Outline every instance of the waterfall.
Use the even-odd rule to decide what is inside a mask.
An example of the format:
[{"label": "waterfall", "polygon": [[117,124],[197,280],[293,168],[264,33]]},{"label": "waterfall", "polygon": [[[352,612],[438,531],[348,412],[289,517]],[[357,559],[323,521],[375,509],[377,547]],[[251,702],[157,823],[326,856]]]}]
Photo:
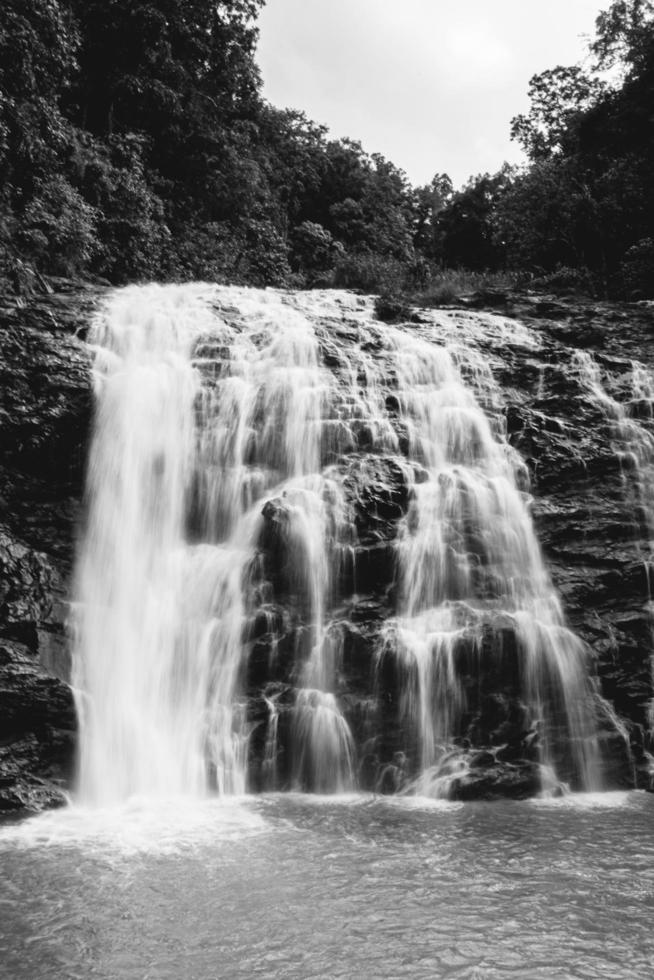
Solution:
[{"label": "waterfall", "polygon": [[[244,791],[249,731],[241,687],[244,659],[245,584],[255,550],[262,506],[269,499],[283,499],[286,543],[310,624],[309,654],[303,667],[305,689],[298,692],[298,771],[306,765],[318,772],[316,783],[326,789],[322,741],[349,749],[349,733],[330,689],[324,609],[329,580],[325,479],[319,468],[321,407],[325,380],[311,326],[303,315],[262,294],[234,291],[220,294],[208,287],[150,287],[116,292],[93,326],[90,341],[96,349],[97,415],[88,478],[89,515],[78,564],[78,616],[74,685],[81,693],[80,794],[86,799],[102,802],[138,793],[156,794],[199,793],[214,783],[222,793]],[[211,303],[239,301],[240,322],[228,325]],[[339,757],[330,767],[338,785],[347,783],[350,762]]]},{"label": "waterfall", "polygon": [[[619,400],[610,394],[603,379],[601,367],[588,351],[575,351],[573,362],[581,385],[611,425],[613,449],[622,461],[625,488],[632,497],[633,509],[639,508],[647,531],[649,552],[654,548],[654,436],[641,420],[651,421],[654,417],[654,374],[637,360],[621,365],[625,369],[619,382],[609,374],[607,383],[614,387],[622,385],[624,400]],[[653,559],[649,554],[646,559],[648,574]]]},{"label": "waterfall", "polygon": [[587,788],[597,782],[598,757],[588,705],[585,655],[582,642],[566,627],[560,603],[547,574],[528,509],[528,499],[518,486],[526,480],[524,467],[499,433],[492,432],[491,421],[463,377],[464,370],[473,377],[476,391],[496,405],[502,399],[486,363],[474,350],[446,347],[393,330],[390,336],[398,371],[400,414],[408,429],[409,457],[420,462],[419,478],[412,483],[409,510],[400,528],[398,547],[400,590],[399,617],[387,625],[386,634],[400,660],[406,721],[415,726],[421,762],[420,789],[437,788],[440,775],[439,758],[447,754],[466,704],[461,665],[467,653],[480,657],[485,628],[510,621],[517,642],[524,700],[534,711],[543,763],[555,768],[556,742],[563,737],[571,750],[576,779]]},{"label": "waterfall", "polygon": [[96,350],[97,408],[88,477],[88,516],[77,568],[78,614],[73,674],[80,707],[80,794],[84,800],[100,803],[138,794],[200,793],[206,784],[207,749],[222,789],[236,791],[243,789],[243,730],[233,721],[239,710],[235,700],[241,608],[240,570],[245,558],[241,542],[188,543],[186,506],[197,454],[196,405],[201,385],[191,362],[195,339],[214,324],[199,291],[151,289],[116,292],[93,326],[90,339]]},{"label": "waterfall", "polygon": [[[612,448],[620,460],[625,497],[634,516],[634,535],[638,540],[641,524],[646,533],[646,546],[641,552],[646,575],[650,615],[654,622],[654,605],[652,601],[652,575],[654,568],[654,436],[650,427],[654,416],[654,375],[644,364],[633,360],[616,365],[623,369],[616,375],[602,368],[595,358],[587,351],[576,351],[573,361],[582,390],[586,393],[609,423]],[[650,736],[654,729],[654,701],[650,701],[647,714],[647,725]],[[654,651],[650,657],[650,670],[654,679]],[[619,390],[622,399],[614,397],[609,390]],[[654,650],[654,628],[652,634],[652,649]]]},{"label": "waterfall", "polygon": [[[452,747],[470,742],[485,708],[474,677],[493,677],[513,655],[518,681],[496,694],[544,765],[590,787],[597,763],[585,648],[568,628],[542,558],[529,512],[526,467],[504,438],[501,393],[488,350],[537,343],[525,327],[492,315],[432,314],[423,325],[402,329],[375,322],[371,300],[337,292],[292,293],[200,285],[130,287],[113,293],[95,319],[88,339],[95,353],[96,411],[87,482],[87,515],[79,547],[75,592],[74,682],[80,718],[79,796],[90,803],[108,803],[137,793],[157,796],[241,793],[251,786],[333,792],[379,783],[390,770],[418,776],[417,790],[447,793]],[[375,773],[365,777],[366,758],[374,761]],[[495,738],[491,753],[507,748]]]}]

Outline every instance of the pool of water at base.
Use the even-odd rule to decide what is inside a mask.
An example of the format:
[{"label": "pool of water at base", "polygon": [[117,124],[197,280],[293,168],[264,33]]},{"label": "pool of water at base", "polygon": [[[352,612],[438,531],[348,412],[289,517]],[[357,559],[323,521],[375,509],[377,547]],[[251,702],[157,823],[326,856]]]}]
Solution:
[{"label": "pool of water at base", "polygon": [[290,794],[204,802],[133,800],[116,810],[92,811],[74,807],[0,828],[0,977],[12,980],[87,980],[303,980],[405,978],[413,980],[520,978],[650,980],[654,974],[654,796],[643,793],[615,793],[516,803],[450,804],[425,800],[361,796],[321,798]]}]

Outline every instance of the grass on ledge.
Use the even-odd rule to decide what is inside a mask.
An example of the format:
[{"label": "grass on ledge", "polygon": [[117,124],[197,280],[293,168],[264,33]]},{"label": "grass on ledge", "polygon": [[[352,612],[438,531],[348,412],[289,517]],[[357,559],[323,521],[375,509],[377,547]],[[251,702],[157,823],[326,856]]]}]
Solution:
[{"label": "grass on ledge", "polygon": [[525,284],[525,275],[517,272],[478,272],[466,270],[447,270],[434,274],[426,286],[407,294],[406,298],[412,305],[428,307],[456,303],[461,297],[475,293],[492,292],[501,292],[517,288]]}]

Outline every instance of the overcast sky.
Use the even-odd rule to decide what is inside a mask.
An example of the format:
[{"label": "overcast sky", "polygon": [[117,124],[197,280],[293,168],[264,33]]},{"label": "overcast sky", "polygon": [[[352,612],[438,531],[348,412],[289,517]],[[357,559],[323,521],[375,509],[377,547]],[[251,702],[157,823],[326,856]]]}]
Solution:
[{"label": "overcast sky", "polygon": [[448,172],[457,186],[474,173],[497,170],[504,160],[521,162],[520,149],[509,140],[510,117],[528,108],[526,93],[530,76],[547,68],[575,63],[585,55],[585,39],[592,36],[596,14],[610,4],[607,0],[406,0],[268,0],[259,20],[260,34],[258,61],[263,77],[265,97],[276,106],[303,109],[312,120],[328,125],[333,136],[358,138],[368,152],[379,152],[404,169],[414,184],[428,183],[436,172]]}]

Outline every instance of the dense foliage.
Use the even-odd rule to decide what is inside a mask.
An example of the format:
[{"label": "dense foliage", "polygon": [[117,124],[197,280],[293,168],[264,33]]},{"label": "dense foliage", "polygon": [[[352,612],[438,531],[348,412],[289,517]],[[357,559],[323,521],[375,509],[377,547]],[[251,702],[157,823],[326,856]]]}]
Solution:
[{"label": "dense foliage", "polygon": [[380,156],[368,156],[356,142],[329,140],[326,131],[296,112],[275,110],[262,100],[255,61],[256,17],[263,0],[6,0],[0,20],[0,173],[2,204],[0,243],[5,268],[28,261],[44,274],[96,274],[116,283],[147,278],[218,278],[261,284],[377,278],[382,274],[402,277],[415,261],[414,234],[416,199],[403,174]]},{"label": "dense foliage", "polygon": [[513,133],[528,153],[532,165],[516,179],[501,206],[498,227],[508,262],[551,272],[563,264],[580,273],[586,270],[603,291],[630,296],[654,296],[654,48],[654,6],[647,0],[616,0],[596,20],[596,36],[590,46],[590,58],[587,67],[556,68],[531,79],[531,112],[513,120]]},{"label": "dense foliage", "polygon": [[490,272],[508,269],[628,296],[654,294],[654,14],[650,0],[616,0],[599,16],[587,66],[553,67],[530,81],[531,111],[513,120],[512,133],[527,151],[529,166],[480,175],[456,192],[447,174],[438,173],[427,187],[414,188],[392,163],[349,140],[336,140],[300,112],[272,108],[262,99],[255,58],[256,16],[264,0],[4,0],[0,21],[0,273],[30,266],[46,275],[96,275],[116,283],[143,279],[204,278],[261,284],[340,285],[391,291],[423,291],[443,268]]}]

